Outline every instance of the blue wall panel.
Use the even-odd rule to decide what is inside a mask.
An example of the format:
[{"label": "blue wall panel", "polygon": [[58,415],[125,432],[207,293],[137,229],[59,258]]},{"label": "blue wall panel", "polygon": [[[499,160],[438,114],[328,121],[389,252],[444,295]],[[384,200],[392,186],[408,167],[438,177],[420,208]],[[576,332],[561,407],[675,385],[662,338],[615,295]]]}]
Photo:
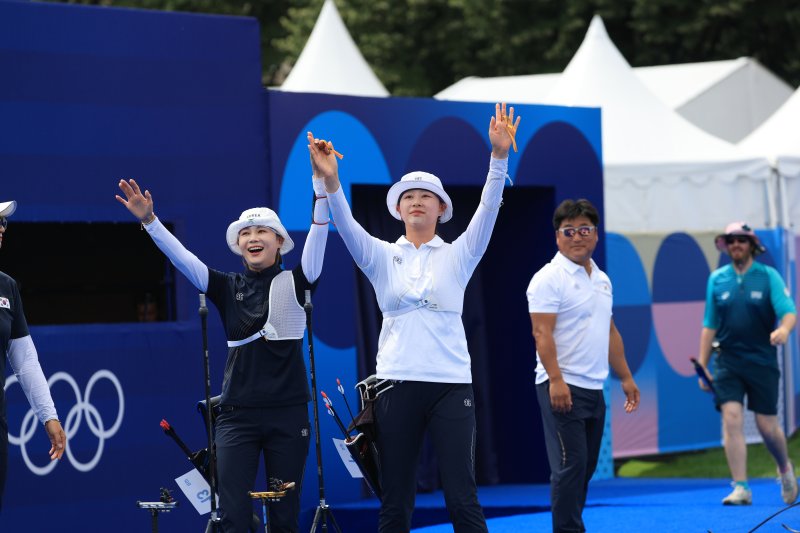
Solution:
[{"label": "blue wall panel", "polygon": [[[331,137],[345,157],[341,165],[344,184],[389,184],[411,168],[437,171],[447,185],[482,186],[490,149],[486,133],[492,106],[418,99],[379,99],[266,92],[260,86],[259,28],[253,19],[51,4],[0,2],[0,170],[0,198],[20,202],[13,222],[132,222],[130,214],[114,200],[119,178],[131,176],[152,192],[158,217],[174,225],[176,236],[209,267],[237,271],[242,266],[224,242],[225,227],[246,208],[264,205],[276,207],[299,247],[285,259],[289,268],[297,264],[310,220],[310,177],[305,131]],[[175,489],[173,479],[189,470],[189,463],[157,426],[162,417],[168,419],[192,448],[204,447],[202,423],[194,408],[203,391],[197,291],[178,276],[176,323],[32,327],[32,332],[62,420],[72,420],[71,455],[43,476],[33,472],[47,466],[45,434],[38,427],[26,445],[11,444],[2,530],[50,531],[54,520],[85,531],[139,531],[150,526],[149,514],[135,508],[135,501],[157,499],[159,486]],[[552,213],[551,198],[586,197],[603,206],[599,110],[520,105],[523,120],[509,172],[517,187],[551,191],[539,209]],[[346,385],[351,406],[357,406],[352,387],[356,379],[354,279],[353,264],[334,228],[329,239],[323,275],[315,300],[315,344],[319,386],[345,411],[334,389],[337,376]],[[556,250],[551,226],[541,224],[494,235],[492,261],[500,263],[510,257],[530,266],[520,286],[506,287],[503,296],[525,321],[524,290],[528,279]],[[348,477],[329,440],[339,432],[323,411],[321,425],[328,502],[335,504],[361,498],[360,484]],[[219,320],[212,310],[209,325],[213,391],[219,390],[226,350]],[[526,401],[513,416],[523,422],[517,438],[542,449],[528,455],[543,463],[543,443],[535,430],[536,406]],[[200,530],[205,522],[184,500],[178,510],[160,518],[164,531]],[[19,438],[28,408],[17,384],[8,388],[10,433]],[[527,325],[504,339],[517,353],[504,349],[497,357],[535,358]],[[316,472],[312,445],[303,491],[304,522],[317,504]],[[85,268],[114,268],[113,248],[121,243],[109,243],[108,263]],[[75,242],[75,255],[64,260],[81,261],[81,242]],[[598,250],[598,263],[605,265],[605,250]],[[533,375],[518,378],[531,385]],[[94,376],[90,398],[85,394]],[[505,193],[512,200],[515,187]]]}]

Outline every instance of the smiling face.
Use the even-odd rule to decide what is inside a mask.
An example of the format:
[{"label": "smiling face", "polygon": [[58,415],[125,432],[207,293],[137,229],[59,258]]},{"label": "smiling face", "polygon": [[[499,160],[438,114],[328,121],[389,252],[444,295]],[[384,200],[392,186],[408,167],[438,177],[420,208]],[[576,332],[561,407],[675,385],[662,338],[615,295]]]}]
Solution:
[{"label": "smiling face", "polygon": [[249,269],[258,272],[273,265],[277,259],[277,255],[285,239],[278,235],[271,229],[265,226],[248,226],[239,231],[237,243],[243,258]]},{"label": "smiling face", "polygon": [[557,246],[562,255],[563,255],[573,262],[586,267],[589,263],[593,252],[597,244],[598,240],[597,230],[589,218],[585,216],[580,216],[572,219],[566,219],[561,222],[559,229],[572,228],[578,228],[584,226],[592,227],[594,228],[589,235],[583,236],[580,232],[576,231],[572,237],[567,237],[560,231],[556,231],[557,242]]},{"label": "smiling face", "polygon": [[398,204],[396,208],[402,220],[408,225],[423,228],[421,227],[435,226],[439,218],[444,212],[446,208],[446,204],[433,192],[423,189],[411,189],[401,194]]}]

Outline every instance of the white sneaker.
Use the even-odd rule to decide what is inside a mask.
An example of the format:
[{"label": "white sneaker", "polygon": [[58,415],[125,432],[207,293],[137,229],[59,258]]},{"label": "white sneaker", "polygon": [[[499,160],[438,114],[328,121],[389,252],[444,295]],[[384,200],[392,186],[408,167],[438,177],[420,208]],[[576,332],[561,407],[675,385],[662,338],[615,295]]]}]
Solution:
[{"label": "white sneaker", "polygon": [[781,473],[778,469],[779,480],[781,487],[781,495],[784,502],[788,505],[794,503],[798,495],[798,485],[796,475],[795,477],[794,465],[790,462],[789,467],[785,473]]},{"label": "white sneaker", "polygon": [[732,492],[722,500],[723,505],[752,505],[752,491],[749,489],[735,483],[731,484],[734,488]]}]

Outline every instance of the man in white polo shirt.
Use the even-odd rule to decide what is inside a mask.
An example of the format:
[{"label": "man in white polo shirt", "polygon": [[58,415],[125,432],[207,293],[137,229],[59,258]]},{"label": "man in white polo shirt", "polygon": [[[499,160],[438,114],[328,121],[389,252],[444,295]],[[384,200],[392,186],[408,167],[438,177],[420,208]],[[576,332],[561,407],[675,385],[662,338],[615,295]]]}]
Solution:
[{"label": "man in white polo shirt", "polygon": [[625,358],[622,338],[612,319],[612,286],[610,280],[591,258],[598,241],[599,213],[588,200],[566,200],[557,207],[553,218],[558,252],[552,260],[535,274],[528,287],[527,294],[537,353],[536,381],[537,395],[542,416],[547,453],[551,472],[551,499],[553,532],[585,532],[582,516],[589,482],[596,468],[603,432],[606,408],[603,393],[603,386],[610,364],[620,379],[626,398],[625,411],[629,413],[637,409],[639,402],[639,392]]}]

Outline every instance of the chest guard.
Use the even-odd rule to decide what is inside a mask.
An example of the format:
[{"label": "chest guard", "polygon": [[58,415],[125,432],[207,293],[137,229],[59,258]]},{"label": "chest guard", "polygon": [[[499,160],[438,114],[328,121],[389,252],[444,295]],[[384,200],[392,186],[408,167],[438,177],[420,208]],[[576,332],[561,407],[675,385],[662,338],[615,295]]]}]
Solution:
[{"label": "chest guard", "polygon": [[306,318],[304,310],[298,303],[296,299],[294,277],[290,271],[284,271],[277,275],[270,284],[269,301],[269,311],[267,321],[259,331],[244,339],[233,341],[227,341],[228,347],[236,347],[244,345],[264,337],[268,340],[294,340],[303,338],[306,324]]},{"label": "chest guard", "polygon": [[[456,262],[453,258],[453,249],[451,244],[445,243],[442,247],[432,251],[430,259],[431,267],[426,276],[430,283],[423,289],[409,285],[403,285],[407,282],[400,281],[395,287],[396,291],[404,295],[389,309],[382,308],[383,318],[391,318],[424,308],[432,311],[457,313],[461,316],[463,308],[464,289],[458,281],[459,277],[455,271]],[[408,298],[409,294],[419,294],[419,298]],[[397,270],[404,267],[401,265],[394,265]],[[398,281],[404,276],[397,276]]]}]

